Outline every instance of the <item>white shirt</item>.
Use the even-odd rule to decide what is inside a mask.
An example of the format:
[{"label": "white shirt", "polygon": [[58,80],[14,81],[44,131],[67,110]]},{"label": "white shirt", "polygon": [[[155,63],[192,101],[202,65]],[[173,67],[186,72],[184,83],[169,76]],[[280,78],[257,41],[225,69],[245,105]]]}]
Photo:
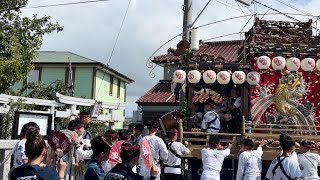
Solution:
[{"label": "white shirt", "polygon": [[299,179],[317,180],[319,180],[320,178],[319,178],[317,170],[318,166],[320,166],[320,157],[318,154],[312,153],[305,153],[303,154],[298,154],[298,160],[300,169],[302,173],[302,175]]},{"label": "white shirt", "polygon": [[[293,158],[281,156],[280,159],[281,161],[284,157],[285,158],[281,163],[284,169],[288,176],[289,176],[292,178],[300,177],[302,175],[299,166],[298,162]],[[276,157],[271,163],[267,172],[266,177],[267,178],[270,180],[274,180],[287,179],[287,178],[284,174],[279,165],[278,168],[276,170],[274,176],[272,172],[274,168],[278,163],[278,161]]]},{"label": "white shirt", "polygon": [[[219,117],[216,112],[212,111],[209,111],[204,115],[203,120],[201,125],[201,129],[207,130],[208,133],[218,133],[220,129],[220,122]],[[215,118],[215,121],[209,124],[208,123],[214,120]]]},{"label": "white shirt", "polygon": [[237,174],[237,180],[256,180],[261,179],[261,174],[262,168],[261,157],[263,153],[262,148],[263,147],[258,147],[257,150],[251,151],[245,151],[240,154],[239,158]]},{"label": "white shirt", "polygon": [[[173,142],[170,147],[176,154],[181,155],[187,154],[190,153],[190,150],[181,143],[179,142]],[[164,161],[164,164],[172,166],[179,165],[181,166],[181,158],[176,157],[168,148],[168,156],[167,160]],[[164,168],[164,173],[181,174],[181,168],[167,167]],[[169,144],[170,145],[171,141]]]},{"label": "white shirt", "polygon": [[226,156],[230,155],[230,149],[228,148],[224,150],[215,150],[208,148],[204,149],[202,149],[201,154],[202,154],[203,172],[201,176],[201,180],[205,180],[210,179],[219,180],[220,178],[220,171],[221,171],[224,159]]},{"label": "white shirt", "polygon": [[24,139],[20,140],[15,146],[14,151],[14,168],[18,167],[22,165],[23,165],[23,160],[27,160],[27,158],[25,154],[25,147],[26,139]]},{"label": "white shirt", "polygon": [[[148,135],[144,137],[143,137],[139,143],[141,146],[141,142],[145,139],[149,142],[149,144],[152,155],[154,162],[154,164],[160,167],[159,163],[158,162],[159,158],[163,160],[166,160],[168,156],[168,151],[166,146],[164,142],[160,137],[153,135],[152,136]],[[148,171],[145,164],[144,163],[142,158],[140,158],[139,161],[139,165],[141,168],[139,174],[146,177],[150,177],[150,171]],[[156,179],[160,179],[160,173],[159,173]],[[160,153],[160,158],[159,155],[159,151]]]},{"label": "white shirt", "polygon": [[83,147],[80,147],[76,149],[76,154],[79,160],[89,160],[93,154],[93,151],[91,150],[83,150]]}]

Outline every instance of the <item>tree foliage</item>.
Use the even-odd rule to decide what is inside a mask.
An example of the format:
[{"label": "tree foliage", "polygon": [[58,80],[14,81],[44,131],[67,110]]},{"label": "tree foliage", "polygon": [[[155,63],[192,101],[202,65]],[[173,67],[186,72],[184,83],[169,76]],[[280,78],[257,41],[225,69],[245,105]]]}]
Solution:
[{"label": "tree foliage", "polygon": [[17,81],[26,79],[29,71],[33,69],[32,61],[37,57],[37,50],[39,50],[42,44],[43,37],[44,35],[55,31],[60,32],[63,28],[57,23],[50,23],[50,16],[39,17],[34,14],[32,18],[26,17],[22,17],[21,14],[20,8],[25,6],[29,0],[7,0],[5,1],[0,1],[0,93],[4,93],[6,91]]}]

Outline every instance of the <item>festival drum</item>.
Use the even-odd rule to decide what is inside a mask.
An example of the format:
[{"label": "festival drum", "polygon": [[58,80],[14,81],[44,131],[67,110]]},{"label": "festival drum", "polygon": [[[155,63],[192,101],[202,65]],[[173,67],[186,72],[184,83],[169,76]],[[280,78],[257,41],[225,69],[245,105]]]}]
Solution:
[{"label": "festival drum", "polygon": [[179,120],[182,119],[182,114],[180,110],[174,110],[176,111],[172,111],[164,115],[160,118],[159,117],[161,127],[165,134],[166,134],[166,131],[173,129],[178,129],[179,127]]},{"label": "festival drum", "polygon": [[48,137],[48,143],[54,152],[57,152],[57,154],[60,158],[61,157],[69,152],[72,148],[72,140],[71,138],[73,134],[76,135],[76,132],[72,131],[65,129],[67,130],[55,131],[51,132]]}]

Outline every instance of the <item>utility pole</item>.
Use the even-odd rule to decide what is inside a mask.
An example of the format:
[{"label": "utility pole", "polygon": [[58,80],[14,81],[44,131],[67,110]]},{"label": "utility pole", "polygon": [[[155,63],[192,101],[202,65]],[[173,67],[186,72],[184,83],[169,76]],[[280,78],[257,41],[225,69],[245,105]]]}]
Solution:
[{"label": "utility pole", "polygon": [[192,0],[184,0],[183,13],[183,35],[182,39],[190,42],[190,41],[189,34],[190,36],[189,29],[192,27],[190,27],[192,23]]},{"label": "utility pole", "polygon": [[[190,30],[192,23],[192,0],[184,0],[183,13],[183,33],[182,40],[184,40],[190,42]],[[180,91],[179,102],[180,108],[182,108],[186,105],[188,106],[187,108],[188,110],[190,102],[188,102],[189,92],[189,84],[187,79],[186,81],[187,85],[186,86],[186,90],[185,94],[181,89]],[[185,54],[181,56],[181,65],[180,69],[185,69],[187,68],[185,62],[187,61],[188,57],[188,53],[185,53]],[[187,120],[188,122],[188,117],[185,117]],[[186,102],[187,104],[184,103]]]}]

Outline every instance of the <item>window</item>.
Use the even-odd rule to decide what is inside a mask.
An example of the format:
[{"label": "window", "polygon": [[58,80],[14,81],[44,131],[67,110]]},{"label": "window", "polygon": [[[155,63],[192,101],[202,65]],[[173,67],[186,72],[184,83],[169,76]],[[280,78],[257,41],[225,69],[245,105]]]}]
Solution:
[{"label": "window", "polygon": [[110,81],[109,94],[111,97],[113,94],[113,83],[114,77],[112,76],[110,76]]},{"label": "window", "polygon": [[121,89],[121,83],[120,79],[118,79],[117,92],[117,98],[120,98],[121,93],[120,95]]},{"label": "window", "polygon": [[38,83],[40,80],[40,69],[34,69],[36,70],[32,70],[30,71],[27,79],[27,83]]}]

